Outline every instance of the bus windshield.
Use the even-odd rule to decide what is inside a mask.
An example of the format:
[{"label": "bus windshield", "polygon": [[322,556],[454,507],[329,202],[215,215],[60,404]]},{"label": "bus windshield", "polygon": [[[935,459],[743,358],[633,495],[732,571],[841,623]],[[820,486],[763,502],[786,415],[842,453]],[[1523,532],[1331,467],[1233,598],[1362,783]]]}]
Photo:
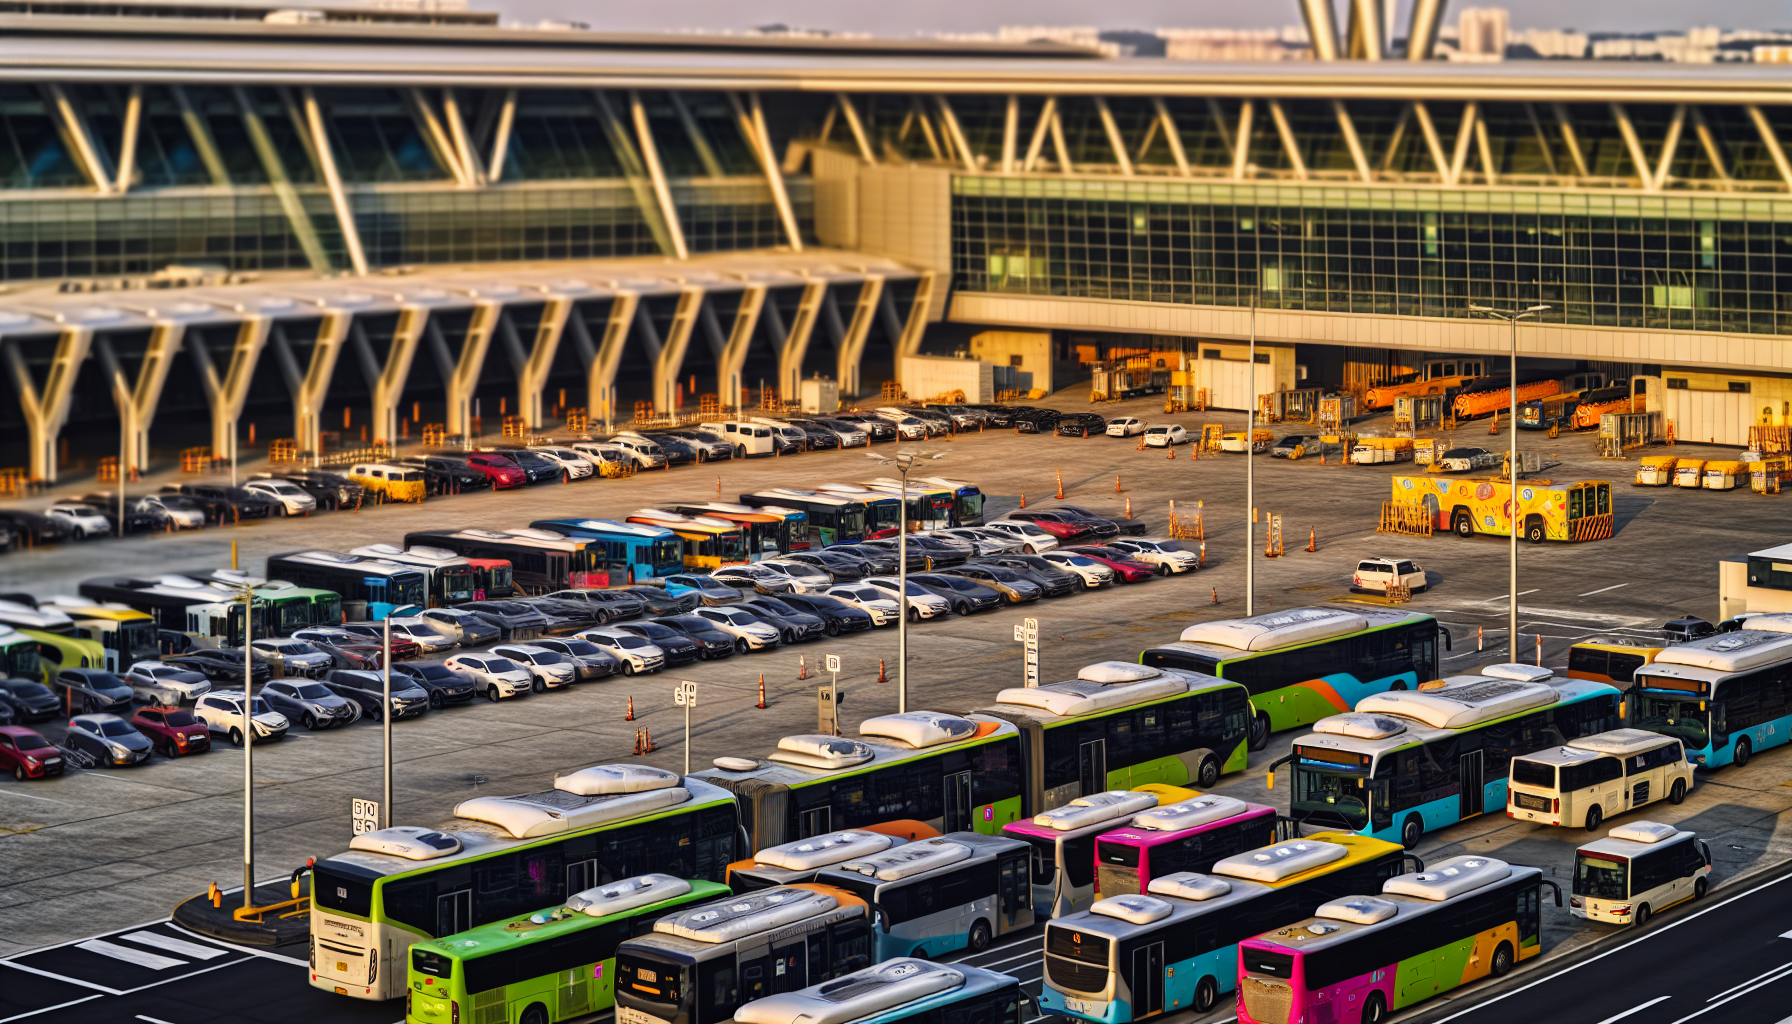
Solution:
[{"label": "bus windshield", "polygon": [[456,603],[471,600],[475,586],[475,571],[470,565],[444,568],[438,571],[439,595],[446,602]]},{"label": "bus windshield", "polygon": [[958,494],[958,521],[965,524],[981,523],[984,497],[981,492],[962,493]]},{"label": "bus windshield", "polygon": [[1318,766],[1311,763],[1297,763],[1294,768],[1293,794],[1291,800],[1291,810],[1297,818],[1317,812],[1327,818],[1341,817],[1347,821],[1349,829],[1364,829],[1368,823],[1367,791],[1364,773],[1339,766]]},{"label": "bus windshield", "polygon": [[276,614],[277,631],[280,636],[289,635],[294,631],[312,625],[312,608],[310,599],[305,597],[279,597],[271,600]]},{"label": "bus windshield", "polygon": [[1621,899],[1627,897],[1627,862],[1621,858],[1609,857],[1577,853],[1572,893],[1580,896],[1604,899]]},{"label": "bus windshield", "polygon": [[1634,727],[1678,738],[1689,751],[1701,750],[1710,745],[1710,737],[1707,711],[1701,709],[1701,702],[1693,698],[1686,699],[1648,695],[1638,695],[1633,701],[1632,723]]},{"label": "bus windshield", "polygon": [[423,575],[419,573],[402,573],[393,575],[388,593],[391,602],[398,605],[411,604],[421,607],[426,605],[426,590]]},{"label": "bus windshield", "polygon": [[135,619],[129,621],[119,622],[118,627],[121,651],[131,665],[142,660],[152,660],[159,657],[160,651],[157,640],[158,634],[154,621],[149,619]]},{"label": "bus windshield", "polygon": [[4,669],[8,678],[36,679],[39,673],[39,659],[36,641],[24,640],[0,651]]},{"label": "bus windshield", "polygon": [[865,529],[866,512],[864,506],[856,504],[842,507],[838,514],[837,536],[859,538],[863,537]]},{"label": "bus windshield", "polygon": [[313,598],[313,623],[321,625],[332,625],[343,621],[341,610],[341,596],[333,591],[324,591]]},{"label": "bus windshield", "polygon": [[678,538],[673,537],[653,541],[650,558],[655,575],[665,575],[680,572],[684,568],[682,549],[682,544]]}]

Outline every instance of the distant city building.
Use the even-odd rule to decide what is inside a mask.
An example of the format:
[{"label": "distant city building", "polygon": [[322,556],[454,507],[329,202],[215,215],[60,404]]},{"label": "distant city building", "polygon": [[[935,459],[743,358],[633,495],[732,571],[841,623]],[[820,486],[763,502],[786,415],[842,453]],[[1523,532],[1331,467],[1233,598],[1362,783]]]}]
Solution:
[{"label": "distant city building", "polygon": [[257,21],[273,24],[312,24],[326,22],[398,23],[448,25],[496,25],[499,19],[497,12],[469,10],[468,0],[340,0],[313,4],[260,0],[111,0],[99,5],[86,0],[3,0],[0,4],[0,15],[70,16]]},{"label": "distant city building", "polygon": [[1312,53],[1306,29],[1297,25],[1276,29],[1159,28],[1155,35],[1164,40],[1166,57],[1173,60],[1202,61],[1279,61],[1312,59]]},{"label": "distant city building", "polygon": [[1771,44],[1753,46],[1751,53],[1753,61],[1757,63],[1770,63],[1779,64],[1792,63],[1792,45],[1782,44]]},{"label": "distant city building", "polygon": [[1085,47],[1103,52],[1107,56],[1121,56],[1121,46],[1117,43],[1107,42],[1102,39],[1100,30],[1092,26],[1002,26],[994,36],[997,41],[1009,43],[1023,43],[1046,41]]},{"label": "distant city building", "polygon": [[1587,56],[1589,45],[1589,36],[1572,30],[1550,29],[1527,29],[1508,37],[1508,56],[1522,58],[1563,59],[1583,59]]},{"label": "distant city building", "polygon": [[1499,61],[1505,58],[1510,24],[1509,12],[1503,8],[1463,8],[1459,14],[1455,52],[1449,55],[1450,59],[1466,61]]}]

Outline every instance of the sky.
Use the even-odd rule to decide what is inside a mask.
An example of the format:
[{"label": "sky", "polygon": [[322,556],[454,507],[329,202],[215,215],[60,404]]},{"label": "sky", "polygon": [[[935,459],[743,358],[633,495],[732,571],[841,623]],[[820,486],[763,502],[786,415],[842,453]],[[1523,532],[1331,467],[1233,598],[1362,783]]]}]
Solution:
[{"label": "sky", "polygon": [[[596,3],[588,0],[471,0],[473,8],[499,11],[507,21],[532,23],[545,19],[586,22],[595,30],[634,31],[740,30],[776,23],[808,28],[903,37],[922,32],[990,32],[1003,25],[1093,25],[1102,29],[1151,29],[1159,27],[1277,27],[1300,22],[1296,0],[1249,3],[1232,0],[968,0],[666,0]],[[1511,13],[1514,28],[1569,28],[1612,31],[1673,30],[1702,25],[1755,28],[1792,27],[1792,7],[1783,0],[1581,0],[1482,0],[1450,6],[1505,6]],[[1446,23],[1455,22],[1454,13],[1446,13]],[[1346,7],[1339,4],[1340,25]],[[1408,4],[1402,2],[1401,24]]]}]

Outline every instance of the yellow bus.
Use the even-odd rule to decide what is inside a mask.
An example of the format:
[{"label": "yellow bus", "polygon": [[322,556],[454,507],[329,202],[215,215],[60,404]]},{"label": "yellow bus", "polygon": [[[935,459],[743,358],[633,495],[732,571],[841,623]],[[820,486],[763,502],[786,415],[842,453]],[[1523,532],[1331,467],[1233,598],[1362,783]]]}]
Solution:
[{"label": "yellow bus", "polygon": [[160,655],[157,626],[153,616],[122,605],[93,602],[80,598],[57,598],[53,605],[66,613],[73,622],[75,638],[97,642],[103,652],[105,669],[121,674],[139,661],[159,659]]},{"label": "yellow bus", "polygon": [[[1511,482],[1492,478],[1453,479],[1409,476],[1392,477],[1392,501],[1397,504],[1426,506],[1436,530],[1450,530],[1465,538],[1476,535],[1509,536],[1512,529]],[[1609,481],[1589,481],[1561,484],[1539,479],[1518,481],[1521,536],[1535,544],[1546,540],[1585,541],[1609,538],[1614,530]]]},{"label": "yellow bus", "polygon": [[741,524],[703,516],[691,516],[655,509],[641,509],[626,517],[627,522],[657,526],[671,531],[683,541],[683,562],[687,570],[712,570],[725,565],[744,564],[748,561],[744,528]]},{"label": "yellow bus", "polygon": [[1621,637],[1606,637],[1571,644],[1566,675],[1570,678],[1604,683],[1620,690],[1628,690],[1634,681],[1636,670],[1650,664],[1665,647],[1660,645],[1649,645]]}]

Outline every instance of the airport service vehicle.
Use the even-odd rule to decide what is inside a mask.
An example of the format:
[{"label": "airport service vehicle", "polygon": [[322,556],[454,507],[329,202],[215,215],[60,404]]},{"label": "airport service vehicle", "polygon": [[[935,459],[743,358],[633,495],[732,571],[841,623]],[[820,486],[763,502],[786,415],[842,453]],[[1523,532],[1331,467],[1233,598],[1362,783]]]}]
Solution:
[{"label": "airport service vehicle", "polygon": [[1560,905],[1561,888],[1535,868],[1515,866],[1489,857],[1461,856],[1440,863],[1430,870],[1387,880],[1374,895],[1354,895],[1327,902],[1309,919],[1291,922],[1238,944],[1240,1024],[1277,1024],[1322,1018],[1376,1022],[1439,994],[1490,976],[1503,977],[1520,961],[1541,954],[1541,888],[1548,885]]},{"label": "airport service vehicle", "polygon": [[1637,486],[1667,486],[1672,482],[1679,456],[1646,456],[1638,460],[1638,466],[1633,483]]},{"label": "airport service vehicle", "polygon": [[[1221,436],[1220,451],[1230,453],[1245,453],[1247,448],[1244,430],[1226,432]],[[1274,436],[1272,432],[1266,429],[1254,429],[1251,434],[1249,448],[1252,453],[1268,452],[1273,444]]]},{"label": "airport service vehicle", "polygon": [[582,631],[577,637],[601,648],[618,660],[623,674],[629,676],[660,671],[666,664],[665,652],[651,641],[635,633],[616,627],[601,627]]},{"label": "airport service vehicle", "polygon": [[[233,690],[215,690],[199,698],[192,712],[195,718],[204,723],[211,734],[226,734],[234,746],[243,746],[244,729],[243,716],[247,696],[241,689]],[[255,697],[250,711],[253,739],[257,743],[281,740],[290,728],[290,722],[285,716],[275,711],[260,697]]]},{"label": "airport service vehicle", "polygon": [[[1430,512],[1436,530],[1452,530],[1464,538],[1476,535],[1509,536],[1512,526],[1510,505],[1511,483],[1498,479],[1447,480],[1431,477],[1392,477],[1392,501],[1399,504],[1423,504]],[[1519,480],[1521,536],[1533,544],[1549,540],[1580,541],[1605,539],[1614,533],[1609,481],[1586,481],[1569,484],[1553,484],[1545,480]]]},{"label": "airport service vehicle", "polygon": [[[664,657],[664,666],[670,667],[688,664],[699,659],[702,653],[702,645],[677,630],[654,621],[649,620],[624,624],[616,628],[631,633],[660,649]],[[576,642],[585,644],[595,651],[603,652],[597,645],[581,640]]]},{"label": "airport service vehicle", "polygon": [[1366,409],[1394,409],[1398,398],[1427,395],[1444,395],[1454,397],[1451,393],[1477,377],[1482,365],[1478,361],[1464,364],[1462,368],[1476,371],[1465,375],[1455,372],[1459,368],[1455,362],[1441,362],[1427,366],[1423,374],[1416,373],[1399,376],[1369,389],[1365,394],[1364,405]]},{"label": "airport service vehicle", "polygon": [[204,674],[160,661],[137,661],[122,677],[133,689],[134,698],[141,703],[154,705],[191,707],[198,696],[210,691],[211,684]]},{"label": "airport service vehicle", "polygon": [[739,496],[742,504],[758,508],[767,507],[792,509],[803,512],[806,524],[805,543],[792,545],[797,550],[827,547],[832,545],[858,543],[868,538],[867,503],[859,497],[837,494],[825,489],[772,488],[763,491],[744,493]]},{"label": "airport service vehicle", "polygon": [[418,567],[425,573],[427,581],[426,598],[422,603],[429,607],[439,607],[484,599],[478,579],[478,573],[468,559],[450,550],[426,546],[407,548],[382,543],[353,548],[348,554]]},{"label": "airport service vehicle", "polygon": [[1571,644],[1566,674],[1570,678],[1603,682],[1622,690],[1628,690],[1634,681],[1636,671],[1649,664],[1665,649],[1665,645],[1624,637],[1603,637]]},{"label": "airport service vehicle", "polygon": [[1259,932],[1301,918],[1329,900],[1355,892],[1377,890],[1385,880],[1401,875],[1408,856],[1392,844],[1357,836],[1323,833],[1248,850],[1218,860],[1208,873],[1177,872],[1152,879],[1145,893],[1103,898],[1088,909],[1047,923],[1040,1011],[1114,1024],[1185,1010],[1207,1013],[1238,986],[1237,943]]},{"label": "airport service vehicle", "polygon": [[490,653],[507,658],[526,669],[532,677],[532,687],[536,693],[566,687],[578,681],[580,673],[578,667],[563,654],[534,644],[508,644],[493,647]]},{"label": "airport service vehicle", "polygon": [[90,757],[96,763],[105,767],[125,767],[147,760],[153,752],[152,741],[129,722],[115,714],[83,714],[70,717],[64,743],[68,749]]},{"label": "airport service vehicle", "polygon": [[1151,566],[1158,575],[1165,576],[1195,571],[1200,568],[1200,561],[1196,553],[1184,550],[1173,540],[1151,540],[1140,538],[1117,538],[1108,542],[1107,547],[1124,554],[1129,559]]},{"label": "airport service vehicle", "polygon": [[1371,557],[1360,561],[1353,574],[1351,584],[1352,590],[1365,590],[1386,593],[1390,586],[1397,584],[1417,593],[1428,589],[1424,570],[1417,563],[1409,559],[1385,557]]},{"label": "airport service vehicle", "polygon": [[1003,826],[1003,834],[1028,844],[1032,908],[1036,919],[1056,918],[1087,909],[1094,897],[1094,851],[1096,835],[1106,830],[1129,823],[1137,813],[1158,807],[1160,796],[1157,792],[1113,790],[1077,798],[1064,805]]},{"label": "airport service vehicle", "polygon": [[[1465,420],[1507,411],[1511,401],[1510,378],[1505,376],[1488,376],[1466,383],[1457,392],[1452,406],[1455,419]],[[1520,406],[1529,401],[1547,398],[1562,391],[1562,382],[1556,379],[1540,379],[1524,380],[1522,374],[1517,391],[1517,401]]]},{"label": "airport service vehicle", "polygon": [[362,712],[358,703],[341,695],[324,683],[307,680],[271,680],[260,688],[258,698],[292,722],[300,722],[310,731],[341,726],[360,720]]},{"label": "airport service vehicle", "polygon": [[591,518],[540,519],[529,523],[530,529],[547,531],[590,542],[593,570],[607,573],[611,584],[662,577],[684,571],[683,542],[671,530],[650,524]]},{"label": "airport service vehicle", "polygon": [[1129,823],[1094,836],[1094,898],[1144,893],[1153,879],[1181,872],[1207,872],[1221,859],[1277,840],[1278,822],[1273,808],[1216,794],[1194,795],[1189,790],[1175,790],[1175,796],[1164,792],[1172,787],[1146,786],[1141,789],[1160,791],[1160,806],[1137,813]]},{"label": "airport service vehicle", "polygon": [[705,516],[692,516],[656,509],[641,509],[627,515],[627,522],[647,525],[671,531],[682,543],[683,566],[688,571],[714,570],[720,567],[744,564],[748,561],[744,528],[740,524]]},{"label": "airport service vehicle", "polygon": [[475,687],[494,703],[503,698],[525,696],[533,690],[533,675],[529,670],[502,656],[487,654],[460,653],[443,660],[443,665],[451,671],[472,681]]},{"label": "airport service vehicle", "polygon": [[1692,832],[1650,821],[1637,821],[1612,829],[1606,837],[1581,846],[1576,853],[1569,905],[1571,916],[1607,923],[1644,925],[1653,914],[1682,902],[1703,897],[1708,890],[1712,859],[1708,845]]},{"label": "airport service vehicle", "polygon": [[928,1024],[947,1021],[983,1024],[1022,1024],[1030,1015],[1030,1007],[1015,976],[962,964],[943,965],[909,958],[899,958],[853,972],[834,981],[759,999],[737,1008],[733,1020],[739,1024],[817,1024],[821,1022],[850,1021],[860,1024],[894,1024],[906,1021]]},{"label": "airport service vehicle", "polygon": [[428,578],[425,569],[357,555],[321,550],[311,550],[270,556],[267,563],[268,577],[291,581],[298,586],[335,591],[345,604],[344,613],[352,619],[362,618],[355,606],[365,606],[365,616],[377,620],[393,614],[404,615],[414,614],[427,603]]},{"label": "airport service vehicle", "polygon": [[1107,420],[1105,434],[1114,437],[1131,437],[1144,433],[1146,426],[1145,422],[1135,417],[1120,417]]},{"label": "airport service vehicle", "polygon": [[1754,752],[1786,743],[1792,720],[1787,691],[1792,688],[1787,669],[1792,657],[1792,614],[1750,616],[1745,629],[1712,635],[1672,645],[1660,652],[1653,662],[1636,670],[1627,705],[1628,725],[1680,738],[1694,764],[1711,770],[1728,764],[1745,765]]},{"label": "airport service vehicle", "polygon": [[780,631],[749,611],[730,607],[701,607],[691,614],[697,618],[705,621],[715,629],[733,636],[736,652],[743,654],[753,650],[759,650],[777,646],[781,641]]},{"label": "airport service vehicle", "polygon": [[1270,455],[1274,458],[1293,458],[1298,450],[1304,453],[1308,445],[1316,444],[1319,440],[1319,435],[1307,435],[1295,434],[1285,436],[1277,441],[1270,449]]},{"label": "airport service vehicle", "polygon": [[1498,467],[1503,462],[1503,456],[1492,452],[1484,448],[1470,446],[1449,449],[1434,457],[1432,465],[1440,472],[1451,473],[1468,472],[1477,469],[1489,469]]},{"label": "airport service vehicle", "polygon": [[1677,738],[1635,729],[1621,729],[1579,738],[1567,744],[1512,758],[1506,815],[1519,820],[1596,830],[1603,819],[1665,798],[1679,805],[1693,784],[1693,768]]},{"label": "airport service vehicle", "polygon": [[439,709],[451,703],[469,703],[477,694],[474,684],[468,679],[448,668],[444,662],[431,660],[396,663],[391,667],[395,675],[402,675],[411,682],[423,688],[429,694],[429,704],[432,709]]},{"label": "airport service vehicle", "polygon": [[0,725],[0,770],[9,770],[17,781],[61,775],[64,770],[64,761],[62,752],[34,730],[22,725]]},{"label": "airport service vehicle", "polygon": [[210,749],[209,729],[184,708],[152,705],[138,709],[130,720],[133,727],[150,739],[153,749],[165,757],[171,758],[204,752]]},{"label": "airport service vehicle", "polygon": [[1511,758],[1613,729],[1619,724],[1621,694],[1602,684],[1551,677],[1550,669],[1514,663],[1483,667],[1481,674],[1452,676],[1418,690],[1371,694],[1358,702],[1356,711],[1323,719],[1270,769],[1292,763],[1288,784],[1289,816],[1303,825],[1360,832],[1413,847],[1423,834],[1506,805]]},{"label": "airport service vehicle", "polygon": [[[513,586],[527,582],[531,592],[567,588],[582,588],[600,585],[601,579],[592,579],[599,568],[599,545],[591,541],[544,529],[528,528],[504,530],[466,529],[458,531],[422,531],[405,534],[405,547],[428,546],[453,551],[469,559],[500,559],[510,563]],[[487,601],[500,595],[488,593]]]},{"label": "airport service vehicle", "polygon": [[1188,442],[1190,438],[1185,428],[1179,425],[1169,424],[1155,424],[1147,427],[1144,436],[1144,442],[1147,447],[1171,447]]},{"label": "airport service vehicle", "polygon": [[[905,603],[907,607],[910,622],[948,616],[953,612],[951,603],[948,599],[910,579],[907,583]],[[899,597],[901,580],[896,576],[875,576],[865,578],[862,583],[894,603]],[[863,588],[854,588],[855,597],[865,601]],[[830,588],[829,594],[843,588]]]},{"label": "airport service vehicle", "polygon": [[652,930],[624,941],[616,951],[616,1021],[621,1024],[719,1024],[732,1019],[735,1009],[742,1003],[856,971],[872,963],[874,913],[864,900],[831,885],[809,883],[760,890],[682,909],[653,922]]},{"label": "airport service vehicle", "polygon": [[900,956],[935,957],[965,949],[980,953],[998,936],[1031,927],[1035,920],[1028,882],[1029,844],[1016,838],[968,831],[956,831],[859,857],[820,871],[816,882],[847,890],[877,909],[879,930],[874,936],[874,961]]},{"label": "airport service vehicle", "polygon": [[570,894],[563,904],[487,923],[455,934],[414,944],[410,949],[406,1024],[448,1024],[460,1020],[520,1020],[540,1024],[586,1017],[614,1007],[615,955],[621,941],[651,928],[654,917],[693,903],[728,896],[725,886],[702,880],[689,881],[662,874],[643,874]]},{"label": "airport service vehicle", "polygon": [[[330,672],[323,682],[336,694],[356,703],[365,715],[375,721],[382,721],[388,709],[385,700],[386,679],[379,671],[337,669]],[[431,707],[429,692],[402,673],[393,673],[390,682],[390,713],[393,721],[424,715]]]},{"label": "airport service vehicle", "polygon": [[[599,765],[557,776],[548,791],[512,796],[478,796],[460,803],[440,829],[401,825],[353,837],[346,852],[316,861],[312,873],[310,985],[368,1001],[396,998],[406,990],[408,975],[393,962],[412,944],[561,904],[607,877],[624,878],[656,871],[678,878],[719,882],[736,856],[740,832],[733,795],[698,779],[637,765]],[[503,887],[468,885],[471,876],[513,878],[516,884]]]},{"label": "airport service vehicle", "polygon": [[1438,677],[1438,639],[1449,640],[1434,618],[1424,613],[1359,609],[1295,608],[1246,618],[1205,622],[1186,627],[1178,641],[1142,652],[1141,664],[1184,669],[1242,682],[1250,692],[1253,718],[1251,750],[1263,749],[1271,732],[1304,726],[1332,714],[1351,710],[1364,696],[1396,688],[1411,688]]}]

